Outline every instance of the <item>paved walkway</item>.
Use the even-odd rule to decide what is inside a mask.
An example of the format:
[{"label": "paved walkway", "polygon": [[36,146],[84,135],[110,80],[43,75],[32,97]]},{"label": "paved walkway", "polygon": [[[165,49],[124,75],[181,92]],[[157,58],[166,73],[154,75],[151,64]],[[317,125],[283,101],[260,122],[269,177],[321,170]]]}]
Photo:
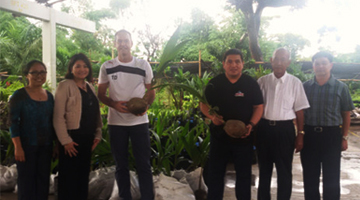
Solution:
[{"label": "paved walkway", "polygon": [[[351,126],[349,133],[349,146],[348,151],[342,152],[341,168],[341,200],[360,200],[360,124],[355,126]],[[293,187],[291,200],[304,200],[304,191],[303,187],[302,170],[300,159],[300,154],[295,154],[293,164]],[[226,185],[224,197],[224,200],[236,200],[234,190],[235,177],[235,172],[231,169],[232,167],[230,165],[227,175]],[[255,200],[257,196],[258,176],[258,166],[254,164],[252,173],[256,175],[255,186],[252,187],[252,199]],[[274,170],[272,180],[272,185],[271,189],[272,199],[276,199],[277,187],[276,171]],[[322,187],[321,182],[319,187]]]},{"label": "paved walkway", "polygon": [[[351,126],[349,136],[349,149],[345,152],[342,153],[341,170],[341,200],[360,200],[360,125],[355,126]],[[291,200],[304,200],[303,191],[302,171],[299,154],[295,154],[293,164],[293,187],[292,196]],[[224,196],[223,200],[236,200],[234,191],[235,177],[235,173],[232,166],[230,164],[229,166],[226,178],[226,184]],[[252,199],[255,200],[257,196],[258,172],[258,166],[253,164],[253,174],[256,174],[255,186],[252,187]],[[277,182],[276,175],[276,171],[274,170],[272,181],[272,187],[271,189],[272,199],[276,199],[276,189],[277,191],[276,182]],[[17,195],[12,193],[0,193],[0,200],[17,200]],[[54,196],[50,195],[48,200],[55,200]]]}]

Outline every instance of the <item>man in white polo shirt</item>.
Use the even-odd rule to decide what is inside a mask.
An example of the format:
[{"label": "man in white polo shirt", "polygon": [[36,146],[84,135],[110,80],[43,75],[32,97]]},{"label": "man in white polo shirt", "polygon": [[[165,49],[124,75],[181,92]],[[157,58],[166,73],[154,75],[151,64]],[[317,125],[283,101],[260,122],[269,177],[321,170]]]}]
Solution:
[{"label": "man in white polo shirt", "polygon": [[[133,44],[131,34],[125,30],[120,30],[115,35],[115,46],[118,52],[118,56],[114,59],[107,61],[101,66],[99,77],[98,94],[99,99],[106,105],[109,106],[108,121],[111,149],[116,165],[115,177],[119,188],[119,197],[125,200],[132,199],[130,188],[130,179],[128,163],[128,146],[130,138],[140,185],[141,199],[154,199],[152,174],[150,162],[150,156],[151,152],[148,125],[149,120],[146,112],[142,114],[138,115],[131,114],[127,109],[126,104],[131,98],[135,97],[144,98],[149,106],[154,100],[156,91],[151,89],[151,81],[153,77],[153,73],[151,67],[147,61],[133,57],[131,54],[131,48]],[[106,93],[109,88],[109,97]]]},{"label": "man in white polo shirt", "polygon": [[303,128],[304,120],[303,109],[310,107],[301,81],[294,76],[287,73],[286,70],[291,63],[289,51],[284,48],[280,48],[275,50],[271,59],[270,59],[273,71],[272,73],[262,77],[258,80],[264,99],[264,114],[258,125],[257,136],[257,149],[259,165],[259,177],[258,200],[271,200],[270,189],[273,167],[274,163],[277,171],[277,199],[288,200],[291,198],[292,186],[292,165],[294,149],[296,146],[296,151],[301,150],[303,144],[297,143],[295,146],[296,135],[293,120],[296,119],[298,134],[304,134]]}]

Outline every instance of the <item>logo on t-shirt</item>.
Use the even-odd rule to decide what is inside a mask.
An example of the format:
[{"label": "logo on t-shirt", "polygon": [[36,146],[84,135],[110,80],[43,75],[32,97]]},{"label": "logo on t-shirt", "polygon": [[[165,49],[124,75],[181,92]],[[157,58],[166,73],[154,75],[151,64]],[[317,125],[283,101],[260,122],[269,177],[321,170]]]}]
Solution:
[{"label": "logo on t-shirt", "polygon": [[235,97],[244,97],[244,93],[243,93],[240,91],[239,91],[235,93]]},{"label": "logo on t-shirt", "polygon": [[117,75],[116,74],[111,76],[112,78],[112,80],[117,80]]}]

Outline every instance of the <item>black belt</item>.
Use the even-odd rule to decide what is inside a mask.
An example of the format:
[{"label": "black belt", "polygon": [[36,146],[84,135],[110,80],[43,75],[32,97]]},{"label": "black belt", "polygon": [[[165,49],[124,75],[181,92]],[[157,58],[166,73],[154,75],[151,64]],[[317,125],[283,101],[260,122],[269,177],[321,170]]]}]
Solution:
[{"label": "black belt", "polygon": [[341,128],[340,124],[339,126],[315,126],[305,125],[306,128],[310,128],[309,129],[314,131],[315,132],[326,132],[328,130],[337,129]]},{"label": "black belt", "polygon": [[268,120],[263,118],[262,120],[266,122],[266,124],[268,124],[270,126],[281,126],[288,125],[289,123],[293,124],[293,120],[277,120],[279,121],[272,120]]}]

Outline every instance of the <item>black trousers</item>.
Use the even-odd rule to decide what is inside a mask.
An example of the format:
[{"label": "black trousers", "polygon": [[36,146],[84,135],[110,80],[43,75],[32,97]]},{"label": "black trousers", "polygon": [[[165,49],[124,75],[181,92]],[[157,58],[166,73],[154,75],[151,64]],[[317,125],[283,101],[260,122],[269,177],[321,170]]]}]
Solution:
[{"label": "black trousers", "polygon": [[144,123],[146,124],[142,124],[131,126],[120,126],[110,125],[108,126],[109,130],[110,141],[112,154],[114,158],[116,165],[115,179],[116,179],[119,191],[119,195],[120,199],[125,200],[132,200],[129,167],[129,151],[128,147],[130,141],[132,146],[132,151],[135,159],[136,169],[139,179],[139,184],[141,196],[141,200],[154,200],[154,193],[153,178],[151,168],[150,158],[151,154],[150,139],[148,127],[148,123]]},{"label": "black trousers", "polygon": [[251,200],[251,172],[253,151],[253,147],[252,143],[244,144],[239,144],[222,141],[218,140],[211,135],[210,150],[209,154],[208,167],[208,180],[207,178],[208,193],[207,200],[222,200],[224,192],[224,180],[226,171],[226,167],[230,159],[234,160],[233,161],[236,172],[236,187],[235,185],[236,198],[240,200]]},{"label": "black trousers", "polygon": [[18,181],[17,179],[18,187],[18,200],[47,200],[49,191],[50,169],[52,153],[52,145],[45,145],[43,146],[24,146],[23,148],[25,155],[25,162],[16,162],[17,166],[18,174]]},{"label": "black trousers", "polygon": [[340,200],[340,170],[341,148],[342,138],[340,126],[328,127],[317,127],[305,125],[304,146],[301,152],[301,159],[303,170],[303,175],[305,195],[305,200],[319,200],[320,198],[319,185],[321,172],[322,170],[323,192],[323,200]]},{"label": "black trousers", "polygon": [[277,200],[288,200],[291,198],[292,186],[292,165],[295,141],[295,128],[292,120],[282,121],[270,121],[263,119],[261,119],[258,126],[257,133],[256,131],[257,138],[256,138],[259,168],[259,177],[258,200],[271,200],[270,187],[274,163],[277,171]]},{"label": "black trousers", "polygon": [[78,146],[75,146],[78,152],[77,156],[70,157],[69,155],[65,155],[64,151],[64,147],[61,145],[59,152],[59,166],[58,189],[58,200],[87,200],[88,192],[89,175],[90,171],[91,155],[92,151],[91,150],[94,138],[94,135],[90,134],[71,134],[72,140],[78,144]]}]

